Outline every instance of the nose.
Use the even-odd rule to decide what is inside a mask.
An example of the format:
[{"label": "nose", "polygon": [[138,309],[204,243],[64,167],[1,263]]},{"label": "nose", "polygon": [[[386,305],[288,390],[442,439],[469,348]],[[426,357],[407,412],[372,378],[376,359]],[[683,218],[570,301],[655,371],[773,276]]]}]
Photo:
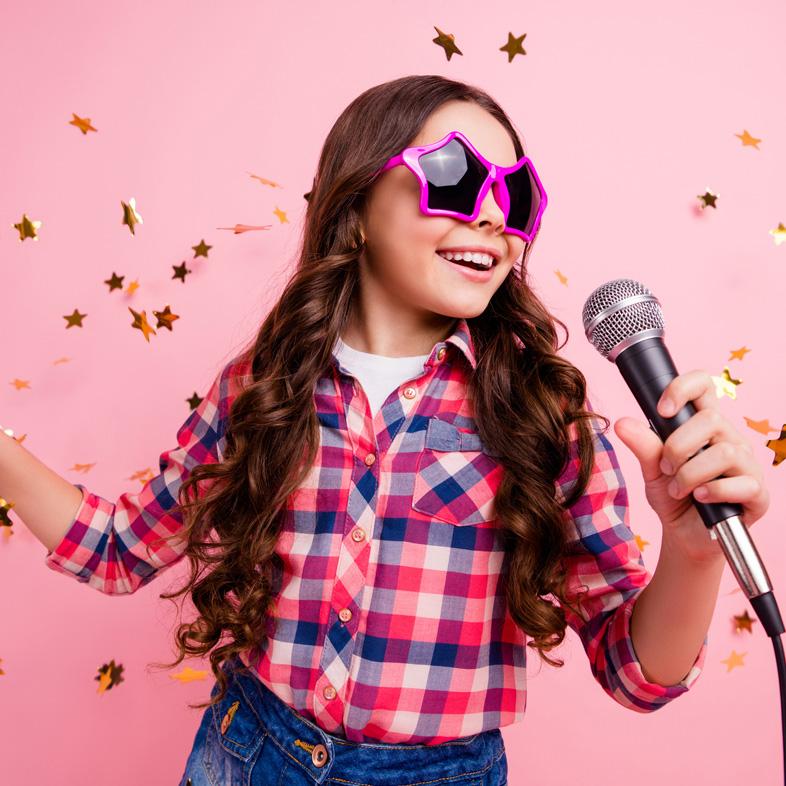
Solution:
[{"label": "nose", "polygon": [[478,216],[473,224],[479,227],[486,223],[491,223],[494,229],[498,233],[504,231],[506,223],[505,219],[505,215],[501,206],[501,199],[499,196],[499,184],[494,181],[482,201]]}]

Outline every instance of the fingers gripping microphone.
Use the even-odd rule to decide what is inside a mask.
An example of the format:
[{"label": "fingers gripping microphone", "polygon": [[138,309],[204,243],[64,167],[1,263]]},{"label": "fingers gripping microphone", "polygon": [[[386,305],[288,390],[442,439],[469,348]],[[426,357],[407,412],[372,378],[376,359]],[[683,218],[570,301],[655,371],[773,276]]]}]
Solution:
[{"label": "fingers gripping microphone", "polygon": [[[582,315],[585,334],[598,351],[618,368],[648,420],[651,428],[664,441],[675,430],[697,412],[693,403],[689,402],[671,418],[662,418],[657,411],[657,403],[665,388],[678,374],[664,340],[664,323],[659,300],[639,282],[628,279],[618,279],[602,285],[593,291],[585,302]],[[733,572],[769,636],[774,638],[784,632],[784,625],[767,574],[748,531],[741,519],[742,507],[739,503],[703,503],[691,497],[712,539],[718,541]]]}]

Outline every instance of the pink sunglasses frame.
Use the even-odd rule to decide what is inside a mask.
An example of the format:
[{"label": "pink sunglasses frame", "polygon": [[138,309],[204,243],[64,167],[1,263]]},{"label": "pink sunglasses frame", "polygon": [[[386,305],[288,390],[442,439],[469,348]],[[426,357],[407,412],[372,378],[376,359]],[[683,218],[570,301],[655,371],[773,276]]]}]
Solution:
[{"label": "pink sunglasses frame", "polygon": [[[504,214],[506,222],[505,232],[518,236],[531,243],[538,231],[543,213],[547,204],[547,195],[531,160],[525,155],[512,167],[500,167],[487,160],[474,146],[464,134],[459,131],[451,131],[439,141],[425,146],[409,147],[389,159],[387,163],[374,174],[374,178],[396,166],[405,165],[415,174],[420,184],[420,209],[423,214],[435,216],[448,216],[464,221],[474,221],[479,214],[484,198],[491,187],[495,186],[494,195]],[[428,208],[428,182],[419,162],[420,156],[438,149],[450,143],[454,138],[458,138],[478,159],[488,169],[488,174],[480,188],[475,203],[472,215],[445,209]],[[510,196],[504,179],[506,175],[516,171],[526,165],[537,186],[540,196],[540,203],[530,234],[507,226],[510,204]]]}]

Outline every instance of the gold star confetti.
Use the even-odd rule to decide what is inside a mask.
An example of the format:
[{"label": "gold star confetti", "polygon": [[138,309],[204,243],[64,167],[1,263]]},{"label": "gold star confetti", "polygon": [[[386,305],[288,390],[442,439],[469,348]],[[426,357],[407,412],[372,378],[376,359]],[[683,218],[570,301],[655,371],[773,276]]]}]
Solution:
[{"label": "gold star confetti", "polygon": [[719,196],[719,194],[714,194],[708,189],[706,189],[705,193],[697,197],[701,203],[701,208],[705,210],[707,206],[711,206],[717,209],[715,202]]},{"label": "gold star confetti", "polygon": [[62,357],[55,360],[53,364],[56,365],[70,362],[70,358],[66,357]]},{"label": "gold star confetti", "polygon": [[784,242],[786,242],[786,226],[781,222],[779,222],[778,227],[774,229],[769,230],[769,234],[773,236],[776,246],[780,246]]},{"label": "gold star confetti", "polygon": [[230,706],[224,716],[221,723],[221,731],[222,735],[226,733],[240,704],[239,700],[235,700]]},{"label": "gold star confetti", "polygon": [[765,435],[772,431],[778,431],[778,429],[770,425],[768,419],[757,421],[755,421],[744,416],[747,426],[756,431]]},{"label": "gold star confetti", "polygon": [[261,184],[273,187],[279,188],[283,188],[283,186],[279,184],[274,181],[269,180],[263,177],[255,175],[249,172],[250,177],[258,180]]},{"label": "gold star confetti", "polygon": [[37,220],[31,221],[27,216],[24,212],[21,222],[12,226],[19,232],[19,239],[22,243],[26,238],[31,238],[35,241],[38,241],[37,231],[42,226],[42,222]]},{"label": "gold star confetti", "polygon": [[559,270],[554,271],[557,276],[559,280],[563,285],[567,285],[567,281],[568,281],[567,277],[562,274]]},{"label": "gold star confetti", "polygon": [[139,470],[133,473],[129,480],[131,481],[135,480],[139,480],[143,484],[154,477],[154,475],[150,467],[148,467],[143,470]]},{"label": "gold star confetti", "polygon": [[67,323],[66,329],[75,326],[82,327],[82,321],[88,314],[81,314],[78,309],[74,309],[74,312],[70,315],[64,315],[63,318],[67,320],[68,324]]},{"label": "gold star confetti", "polygon": [[192,411],[197,408],[201,402],[202,398],[198,396],[198,395],[195,391],[191,398],[187,400]]},{"label": "gold star confetti", "polygon": [[12,527],[12,522],[7,513],[14,507],[14,504],[0,496],[0,525],[7,527]]},{"label": "gold star confetti", "polygon": [[774,440],[767,440],[766,447],[774,451],[774,456],[772,465],[777,466],[786,459],[786,424],[784,424],[781,429],[779,438]]},{"label": "gold star confetti", "polygon": [[108,284],[110,292],[117,288],[122,289],[122,283],[124,276],[119,276],[113,272],[111,278],[104,281],[103,283]]},{"label": "gold star confetti", "polygon": [[189,667],[185,667],[177,674],[169,674],[170,678],[174,679],[182,683],[188,683],[196,681],[204,681],[208,675],[208,670],[196,670]]},{"label": "gold star confetti", "polygon": [[180,318],[178,315],[172,313],[168,304],[163,311],[159,311],[153,310],[152,314],[156,317],[158,321],[156,325],[157,328],[165,327],[172,332],[172,323],[176,320]]},{"label": "gold star confetti", "polygon": [[178,266],[172,265],[175,272],[172,277],[174,279],[179,277],[184,284],[185,282],[185,276],[193,271],[186,268],[186,262],[184,261]]},{"label": "gold star confetti", "polygon": [[194,258],[201,256],[208,258],[208,250],[212,248],[212,246],[206,245],[203,238],[197,246],[192,246],[192,249],[195,251]]},{"label": "gold star confetti", "polygon": [[285,212],[276,207],[276,208],[273,212],[279,219],[280,223],[289,223]]},{"label": "gold star confetti", "polygon": [[85,136],[88,131],[98,132],[91,124],[90,118],[82,118],[72,112],[72,119],[68,122],[80,129]]},{"label": "gold star confetti", "polygon": [[271,229],[272,225],[253,225],[237,224],[232,227],[217,227],[217,229],[222,230],[233,230],[233,234],[239,234],[247,231],[258,230],[264,230]]},{"label": "gold star confetti", "polygon": [[516,54],[527,55],[522,45],[523,40],[526,36],[526,33],[518,37],[513,36],[512,32],[508,32],[508,41],[504,46],[500,47],[500,51],[505,51],[508,55],[508,62],[510,63],[514,58]]},{"label": "gold star confetti", "polygon": [[743,146],[752,146],[759,150],[758,143],[763,140],[755,138],[749,134],[747,130],[744,130],[743,135],[735,134],[738,138],[742,140]]},{"label": "gold star confetti", "polygon": [[717,398],[721,398],[725,395],[732,399],[736,399],[736,386],[743,383],[741,379],[735,379],[731,378],[728,367],[724,367],[722,376],[710,376],[715,384],[715,389]]},{"label": "gold star confetti", "polygon": [[437,27],[435,25],[434,28],[438,32],[438,36],[431,40],[436,44],[443,47],[448,61],[450,61],[453,54],[458,54],[463,56],[463,54],[455,44],[455,38],[453,34],[446,34]]},{"label": "gold star confetti", "polygon": [[10,384],[14,385],[17,390],[25,388],[30,389],[29,382],[26,380],[14,379]]},{"label": "gold star confetti", "polygon": [[747,608],[743,615],[735,615],[733,618],[735,622],[735,632],[739,632],[742,630],[747,630],[752,633],[752,622],[759,622],[758,620],[749,616]]},{"label": "gold star confetti", "polygon": [[721,660],[721,663],[726,663],[728,667],[727,669],[727,673],[737,666],[744,666],[742,658],[748,653],[738,653],[734,650],[732,650],[732,654],[726,659]]},{"label": "gold star confetti", "polygon": [[738,359],[742,360],[747,352],[752,351],[744,346],[739,349],[732,351],[729,360]]},{"label": "gold star confetti", "polygon": [[140,285],[138,279],[134,281],[129,283],[127,288],[126,293],[130,295],[134,293],[138,289]]},{"label": "gold star confetti", "polygon": [[108,664],[103,664],[99,670],[98,674],[95,678],[99,683],[98,693],[103,693],[115,686],[124,681],[122,674],[124,667],[121,665],[116,665],[113,658]]},{"label": "gold star confetti", "polygon": [[143,220],[140,214],[136,210],[136,205],[135,198],[132,197],[129,201],[129,203],[121,202],[123,210],[123,217],[122,224],[128,225],[132,235],[136,234],[134,228],[136,223],[143,224]]},{"label": "gold star confetti", "polygon": [[149,334],[151,333],[155,335],[155,331],[147,322],[146,312],[142,310],[141,314],[128,307],[134,318],[132,325],[132,328],[141,330],[146,340],[149,344]]}]

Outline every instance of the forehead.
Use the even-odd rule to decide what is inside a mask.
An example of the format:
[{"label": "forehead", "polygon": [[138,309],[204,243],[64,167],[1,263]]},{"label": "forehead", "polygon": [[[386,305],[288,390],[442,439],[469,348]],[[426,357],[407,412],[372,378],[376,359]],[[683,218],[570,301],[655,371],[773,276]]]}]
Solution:
[{"label": "forehead", "polygon": [[513,142],[506,128],[490,113],[473,102],[457,101],[450,101],[441,106],[430,115],[418,134],[411,143],[411,147],[430,144],[438,141],[454,130],[462,132],[486,159],[500,166],[512,166],[518,161]]}]

